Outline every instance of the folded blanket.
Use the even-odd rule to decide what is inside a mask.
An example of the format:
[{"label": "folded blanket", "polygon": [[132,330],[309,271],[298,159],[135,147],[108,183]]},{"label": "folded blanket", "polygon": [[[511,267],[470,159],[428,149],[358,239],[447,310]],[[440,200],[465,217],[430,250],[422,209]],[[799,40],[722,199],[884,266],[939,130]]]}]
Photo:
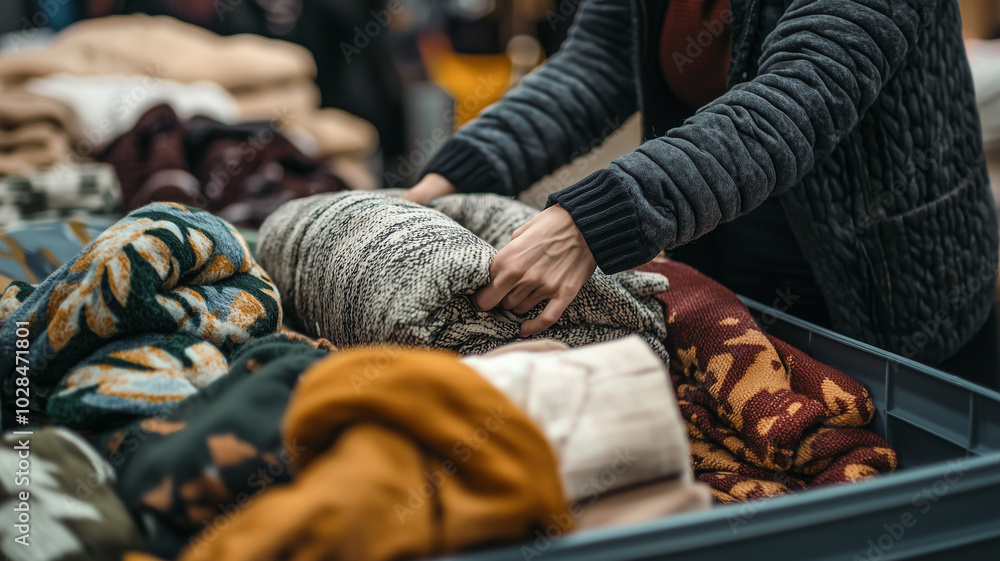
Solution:
[{"label": "folded blanket", "polygon": [[[103,561],[120,558],[128,550],[142,545],[141,537],[128,511],[114,492],[114,473],[111,466],[77,435],[60,428],[45,428],[28,435],[5,434],[0,441],[0,470],[10,476],[0,479],[0,552],[5,560],[13,561]],[[30,453],[30,469],[21,470],[28,474],[23,477],[16,476],[24,449]],[[21,500],[26,492],[28,501]]]},{"label": "folded blanket", "polygon": [[318,193],[343,190],[344,184],[321,162],[306,156],[268,121],[227,125],[203,116],[182,121],[170,105],[156,105],[142,115],[131,130],[115,140],[101,156],[102,160],[114,166],[120,178],[124,207],[134,209],[154,201],[171,201],[202,208],[238,226],[255,228],[275,209],[287,200]]},{"label": "folded blanket", "polygon": [[49,219],[65,217],[89,218],[95,215],[105,215],[120,219],[121,195],[118,180],[113,167],[103,163],[75,163],[71,165],[62,165],[51,169],[15,175],[10,175],[0,178],[0,225],[8,225],[16,221],[27,219]]},{"label": "folded blanket", "polygon": [[291,333],[283,333],[255,340],[243,346],[232,358],[229,372],[164,416],[151,417],[98,438],[98,449],[109,458],[119,474],[118,491],[148,536],[148,551],[167,559],[173,559],[199,530],[213,531],[228,524],[231,518],[260,493],[277,485],[291,481],[290,461],[303,451],[296,439],[281,439],[281,422],[292,390],[304,369],[328,355],[328,347]]},{"label": "folded blanket", "polygon": [[[317,68],[311,53],[300,45],[251,34],[220,36],[205,29],[170,17],[134,14],[86,19],[69,26],[43,47],[6,53],[0,59],[0,84],[20,84],[59,73],[78,76],[141,77],[144,87],[129,94],[124,103],[113,103],[114,121],[150,100],[168,97],[171,103],[178,101],[170,82],[191,83],[209,81],[218,84],[235,99],[240,120],[276,120],[287,126],[305,132],[315,143],[315,152],[309,155],[324,159],[338,157],[338,163],[359,164],[378,149],[378,134],[370,123],[341,110],[320,107],[321,95],[314,80]],[[102,146],[113,125],[105,120],[97,129],[89,128],[85,151]],[[209,105],[210,116],[232,112],[231,103],[216,100]],[[85,121],[101,103],[94,102],[84,113]],[[367,173],[364,182],[374,182]],[[44,92],[56,94],[51,87]],[[0,170],[5,161],[0,156]],[[200,112],[206,113],[202,102]]]},{"label": "folded blanket", "polygon": [[[108,428],[105,422],[120,420],[120,416],[164,411],[226,372],[221,357],[251,339],[277,332],[282,318],[278,293],[260,266],[255,263],[242,237],[228,224],[208,213],[173,204],[156,203],[135,211],[93,240],[76,259],[65,264],[38,286],[16,281],[0,296],[0,349],[0,393],[3,399],[4,427],[14,421],[16,379],[25,368],[31,380],[27,408],[28,423],[43,423],[49,417],[52,422],[93,430]],[[9,351],[16,348],[28,351],[21,356]],[[58,388],[58,400],[49,401]],[[130,370],[127,382],[120,375]],[[171,361],[181,369],[166,367]]]},{"label": "folded blanket", "polygon": [[691,441],[692,460],[697,477],[714,488],[716,499],[723,502],[765,497],[816,485],[853,481],[896,469],[897,453],[880,437],[864,427],[874,416],[875,408],[864,386],[838,370],[820,363],[795,348],[763,333],[737,295],[684,264],[657,260],[639,269],[666,274],[671,280],[671,290],[657,296],[665,305],[668,323],[667,348],[670,353],[672,377]]},{"label": "folded blanket", "polygon": [[0,175],[29,173],[35,170],[69,162],[71,157],[70,139],[78,130],[78,123],[71,109],[58,101],[25,91],[3,91],[0,95]]},{"label": "folded blanket", "polygon": [[[434,210],[381,193],[345,193],[309,197],[284,204],[261,226],[258,257],[282,292],[287,313],[304,330],[341,346],[387,343],[449,349],[465,354],[484,352],[519,338],[519,323],[540,313],[541,305],[522,317],[498,308],[485,313],[475,310],[469,297],[489,281],[489,265],[497,246],[508,241],[512,232],[538,212],[520,203],[493,195],[454,195],[434,201]],[[662,359],[666,357],[661,341],[665,334],[663,312],[653,296],[667,289],[667,279],[657,274],[626,272],[609,276],[597,271],[585,285],[554,327],[539,336],[558,340],[574,346],[617,339],[637,332]]]},{"label": "folded blanket", "polygon": [[316,66],[310,53],[302,47],[291,43],[250,34],[222,37],[202,28],[165,16],[130,15],[105,17],[80,21],[58,34],[52,42],[43,49],[25,49],[0,58],[0,80],[10,82],[60,73],[80,75],[151,75],[187,83],[209,79],[230,90],[252,89],[268,84],[276,84],[295,79],[315,76]]},{"label": "folded blanket", "polygon": [[183,84],[163,77],[139,76],[76,76],[68,74],[58,74],[31,80],[24,86],[27,90],[59,101],[72,108],[80,121],[81,137],[73,139],[74,145],[83,156],[92,156],[101,152],[111,142],[131,129],[145,112],[157,105],[167,104],[185,120],[199,115],[230,123],[239,121],[239,110],[233,97],[215,82],[202,81]]},{"label": "folded blanket", "polygon": [[[591,500],[606,493],[636,485],[669,478],[692,481],[686,426],[680,414],[665,365],[638,336],[569,350],[534,352],[527,350],[507,352],[502,354],[466,357],[462,360],[498,388],[516,405],[525,411],[542,430],[559,459],[559,468],[567,498],[572,501]],[[514,349],[533,342],[510,344]]]},{"label": "folded blanket", "polygon": [[[530,420],[496,389],[449,353],[382,348],[344,352],[311,367],[298,384],[283,422],[283,438],[300,446],[302,452],[290,460],[295,482],[260,495],[237,512],[226,526],[205,532],[182,553],[181,560],[281,560],[354,559],[370,561],[423,558],[462,551],[476,546],[531,539],[539,528],[547,528],[568,516],[555,460],[545,438]],[[353,379],[374,374],[372,384],[358,389]],[[560,531],[572,529],[571,519]]]}]

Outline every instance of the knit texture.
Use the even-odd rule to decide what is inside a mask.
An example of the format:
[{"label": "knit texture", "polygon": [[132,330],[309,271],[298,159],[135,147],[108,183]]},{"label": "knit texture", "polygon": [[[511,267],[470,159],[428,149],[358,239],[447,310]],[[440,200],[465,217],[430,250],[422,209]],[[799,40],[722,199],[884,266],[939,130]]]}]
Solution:
[{"label": "knit texture", "polygon": [[286,442],[297,442],[303,451],[292,459],[293,484],[269,491],[236,512],[227,525],[192,542],[179,559],[183,561],[284,559],[288,560],[349,559],[383,561],[434,557],[487,545],[528,540],[536,530],[569,518],[562,531],[572,530],[553,453],[539,429],[494,387],[448,352],[389,349],[350,350],[313,365],[300,379],[283,421],[282,436]]},{"label": "knit texture", "polygon": [[[283,296],[287,314],[306,332],[327,338],[339,346],[387,343],[454,350],[464,354],[484,352],[519,338],[519,324],[541,312],[542,305],[522,316],[498,308],[484,313],[474,309],[469,296],[489,282],[489,265],[498,248],[508,242],[514,230],[538,212],[526,205],[493,195],[453,195],[434,200],[427,209],[385,193],[346,193],[315,196],[286,203],[262,225],[258,258],[272,275]],[[667,357],[661,341],[665,333],[663,314],[653,295],[668,289],[666,279],[659,275],[631,271],[611,276],[598,272],[591,277],[554,327],[537,336],[559,340],[573,346],[617,339],[637,332],[663,360]]]},{"label": "knit texture", "polygon": [[[0,297],[0,349],[0,387],[4,401],[4,426],[12,421],[16,367],[27,368],[31,379],[29,412],[32,423],[53,422],[94,430],[109,428],[105,423],[121,415],[149,415],[163,412],[226,372],[223,356],[250,340],[278,331],[282,318],[278,292],[261,267],[252,258],[246,243],[231,225],[205,212],[170,203],[154,203],[132,213],[96,238],[73,260],[64,265],[37,286],[15,281]],[[17,357],[12,351],[19,340],[28,340],[27,353]]]},{"label": "knit texture", "polygon": [[669,329],[665,342],[671,355],[671,375],[691,441],[692,464],[699,479],[713,487],[717,501],[728,502],[772,496],[814,485],[849,482],[892,471],[898,466],[896,453],[880,436],[865,428],[876,411],[865,387],[842,372],[817,362],[795,348],[763,333],[737,295],[686,265],[671,261],[657,260],[641,268],[670,276],[672,289],[658,296],[665,306]]},{"label": "knit texture", "polygon": [[282,440],[281,423],[292,390],[304,369],[328,355],[328,350],[297,335],[283,333],[255,340],[245,345],[234,354],[227,374],[164,416],[151,417],[98,437],[98,449],[110,459],[119,474],[117,489],[148,537],[147,550],[166,559],[173,559],[196,533],[204,528],[217,529],[225,524],[234,508],[241,508],[264,491],[291,481],[290,462],[303,449],[296,440]]},{"label": "knit texture", "polygon": [[[31,435],[5,434],[0,441],[0,468],[10,476],[0,479],[0,556],[9,561],[103,561],[120,558],[125,551],[141,545],[142,539],[126,508],[114,491],[115,476],[111,465],[77,435],[65,429],[49,427],[36,431]],[[30,455],[30,469],[25,468],[25,484],[14,483],[22,478],[16,477],[25,449]],[[19,495],[29,492],[28,501],[24,502]],[[28,515],[28,521],[19,519],[22,512]],[[23,502],[29,506],[17,509]],[[26,531],[22,532],[18,525],[23,525]]]}]

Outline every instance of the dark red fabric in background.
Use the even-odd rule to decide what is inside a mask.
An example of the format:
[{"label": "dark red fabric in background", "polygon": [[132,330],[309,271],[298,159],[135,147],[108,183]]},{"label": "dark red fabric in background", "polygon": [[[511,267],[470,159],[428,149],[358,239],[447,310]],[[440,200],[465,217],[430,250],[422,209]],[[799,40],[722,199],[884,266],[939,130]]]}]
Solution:
[{"label": "dark red fabric in background", "polygon": [[726,91],[726,74],[731,58],[732,13],[729,0],[670,0],[664,21],[660,44],[659,58],[663,77],[670,89],[679,100],[691,109],[697,109],[720,96]]}]

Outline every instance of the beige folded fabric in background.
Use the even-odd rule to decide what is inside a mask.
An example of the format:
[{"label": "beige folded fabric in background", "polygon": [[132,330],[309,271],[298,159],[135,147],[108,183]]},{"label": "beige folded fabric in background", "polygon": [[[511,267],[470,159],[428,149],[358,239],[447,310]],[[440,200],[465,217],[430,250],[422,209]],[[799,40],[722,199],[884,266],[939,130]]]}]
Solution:
[{"label": "beige folded fabric in background", "polygon": [[315,77],[316,65],[308,50],[295,44],[248,34],[222,37],[204,29],[169,17],[138,14],[85,20],[71,26],[58,35],[48,49],[27,50],[0,57],[0,80],[13,81],[63,72],[81,75],[123,74],[128,75],[150,75],[182,82],[210,79],[229,90],[253,89],[262,85]]},{"label": "beige folded fabric in background", "polygon": [[24,90],[62,102],[72,109],[79,121],[80,135],[71,139],[73,149],[82,156],[93,156],[102,152],[116,139],[131,130],[145,113],[155,106],[166,103],[184,120],[197,116],[204,116],[226,123],[235,123],[239,117],[239,109],[235,100],[227,91],[214,82],[205,80],[197,82],[181,83],[171,80],[149,76],[126,76],[114,75],[82,76],[67,74],[57,74],[48,77],[33,79],[24,84]]},{"label": "beige folded fabric in background", "polygon": [[69,138],[78,128],[75,115],[69,107],[55,100],[25,91],[5,91],[0,92],[0,175],[26,173],[70,161]]},{"label": "beige folded fabric in background", "polygon": [[224,37],[169,17],[137,14],[80,21],[61,32],[47,48],[13,53],[0,57],[0,83],[10,86],[24,83],[31,79],[62,73],[86,76],[108,75],[145,76],[185,83],[209,80],[218,83],[232,95],[240,109],[239,120],[277,120],[283,126],[306,132],[315,140],[315,153],[309,155],[351,171],[345,179],[355,188],[371,188],[374,180],[362,171],[361,163],[378,150],[378,136],[373,126],[362,119],[335,109],[321,109],[319,92],[314,82],[316,67],[312,55],[305,48],[288,42],[247,34]]}]

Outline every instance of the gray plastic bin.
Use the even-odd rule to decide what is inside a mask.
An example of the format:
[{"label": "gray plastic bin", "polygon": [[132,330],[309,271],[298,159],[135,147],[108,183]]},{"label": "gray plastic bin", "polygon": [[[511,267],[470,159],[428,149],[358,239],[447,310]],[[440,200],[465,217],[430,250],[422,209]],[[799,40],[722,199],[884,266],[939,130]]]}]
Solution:
[{"label": "gray plastic bin", "polygon": [[897,449],[902,467],[896,473],[853,484],[824,487],[772,499],[715,508],[710,511],[671,517],[636,525],[575,533],[552,540],[542,537],[528,543],[447,558],[466,561],[530,560],[561,561],[631,561],[661,559],[695,560],[852,560],[888,561],[898,559],[987,560],[1000,559],[1000,394],[931,368],[802,321],[749,300],[744,301],[770,333],[858,379],[868,388],[878,410],[873,427]]}]

